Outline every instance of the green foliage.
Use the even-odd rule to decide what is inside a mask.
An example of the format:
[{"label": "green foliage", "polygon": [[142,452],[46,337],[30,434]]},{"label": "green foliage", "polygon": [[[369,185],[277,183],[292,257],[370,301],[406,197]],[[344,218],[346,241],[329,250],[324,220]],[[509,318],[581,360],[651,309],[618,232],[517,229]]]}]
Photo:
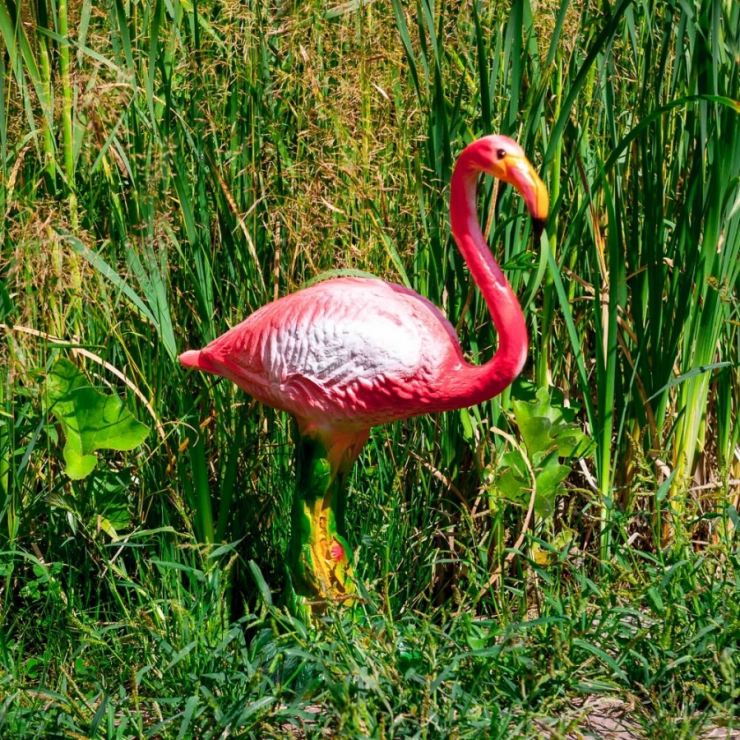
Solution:
[{"label": "green foliage", "polygon": [[[217,737],[223,734],[283,737],[291,733],[408,737],[423,734],[464,737],[541,737],[543,729],[563,735],[597,726],[608,715],[622,732],[636,736],[698,736],[708,719],[701,707],[709,707],[730,734],[737,726],[740,608],[732,587],[740,568],[736,553],[718,570],[712,559],[654,561],[620,548],[611,568],[594,582],[575,553],[564,550],[546,566],[533,563],[529,574],[542,585],[529,593],[518,579],[512,580],[502,594],[513,611],[486,618],[437,610],[390,616],[372,596],[362,607],[359,618],[345,611],[325,614],[318,625],[308,627],[272,605],[269,585],[252,562],[253,586],[261,595],[255,610],[230,623],[222,621],[227,572],[233,565],[234,547],[229,545],[198,555],[187,541],[174,548],[170,532],[140,532],[105,558],[104,592],[115,596],[116,607],[132,621],[96,622],[78,611],[80,603],[65,569],[33,563],[21,613],[15,615],[12,639],[0,641],[0,684],[4,696],[0,732],[13,738],[75,733],[90,736],[94,727],[107,736]],[[74,620],[77,630],[46,630],[42,645],[35,647],[40,629],[67,620]],[[27,620],[39,602],[45,606],[42,625]],[[635,574],[630,588],[623,588],[620,573],[626,567]],[[127,567],[117,565],[112,553],[124,548]],[[536,617],[520,618],[529,609]]]},{"label": "green foliage", "polygon": [[[320,735],[519,737],[588,735],[601,712],[626,711],[627,731],[637,736],[698,737],[711,725],[736,732],[739,664],[737,503],[740,385],[738,314],[740,123],[737,106],[740,4],[729,2],[497,2],[283,3],[186,1],[0,2],[0,736],[169,737]],[[498,342],[486,308],[450,238],[447,212],[449,171],[465,143],[493,130],[517,137],[549,187],[553,213],[534,248],[524,206],[510,188],[481,181],[481,219],[493,252],[522,301],[531,341],[526,377],[536,392],[509,391],[477,408],[375,429],[351,477],[346,527],[366,600],[360,620],[329,614],[316,632],[269,605],[280,603],[294,473],[292,428],[284,416],[254,404],[231,384],[178,368],[177,352],[202,345],[258,307],[320,275],[371,273],[416,289],[442,308],[458,331],[467,358],[484,363]],[[126,377],[131,413],[154,420],[146,454],[106,453],[86,479],[70,479],[57,429],[40,403],[36,368],[52,366],[60,341],[93,355]],[[488,508],[489,472],[504,464],[515,505],[498,495]],[[524,457],[535,467],[539,517],[523,532],[531,483]],[[96,455],[84,442],[76,420],[77,471]],[[592,441],[593,450],[575,452],[571,424]]]},{"label": "green foliage", "polygon": [[31,600],[44,600],[48,599],[53,603],[58,602],[61,595],[61,586],[59,582],[58,576],[62,569],[63,563],[52,563],[48,565],[37,562],[32,565],[32,569],[33,577],[27,580],[21,591],[21,596]]},{"label": "green foliage", "polygon": [[63,358],[59,358],[46,376],[44,397],[47,410],[52,413],[60,424],[65,437],[63,454],[66,465],[65,472],[73,480],[83,479],[93,471],[97,463],[96,451],[103,449],[125,451],[132,450],[144,442],[149,432],[148,427],[137,420],[124,406],[120,398],[113,394],[107,395],[90,386],[86,377],[73,363]]},{"label": "green foliage", "polygon": [[536,387],[529,383],[518,381],[512,392],[512,409],[526,452],[526,462],[520,449],[507,450],[502,456],[500,467],[496,470],[489,499],[494,506],[498,496],[526,507],[529,501],[532,483],[527,461],[532,467],[535,477],[535,512],[541,517],[548,518],[553,515],[557,496],[567,492],[564,483],[571,471],[573,459],[588,455],[592,445],[576,421],[578,409],[572,406],[565,406],[562,392],[552,388]]}]

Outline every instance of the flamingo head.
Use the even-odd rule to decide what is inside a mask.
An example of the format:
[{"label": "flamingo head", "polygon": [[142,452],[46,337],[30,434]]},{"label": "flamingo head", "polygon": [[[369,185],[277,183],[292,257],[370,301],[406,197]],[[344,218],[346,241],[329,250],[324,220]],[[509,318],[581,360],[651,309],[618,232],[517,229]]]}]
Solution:
[{"label": "flamingo head", "polygon": [[490,175],[510,184],[517,189],[523,198],[535,224],[541,228],[547,219],[549,207],[549,195],[544,184],[518,144],[514,140],[502,135],[492,135],[481,138],[471,146],[476,146],[476,165],[483,171]]}]

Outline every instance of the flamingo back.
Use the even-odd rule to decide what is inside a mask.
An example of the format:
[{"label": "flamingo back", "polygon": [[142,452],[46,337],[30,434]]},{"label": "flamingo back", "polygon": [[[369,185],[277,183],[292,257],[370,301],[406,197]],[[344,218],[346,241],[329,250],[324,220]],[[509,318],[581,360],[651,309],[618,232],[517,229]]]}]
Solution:
[{"label": "flamingo back", "polygon": [[184,353],[181,362],[230,378],[248,393],[267,405],[284,410],[312,425],[360,429],[430,411],[443,387],[445,376],[465,364],[453,327],[431,302],[406,288],[370,278],[339,278],[319,283],[268,304],[197,353]]}]

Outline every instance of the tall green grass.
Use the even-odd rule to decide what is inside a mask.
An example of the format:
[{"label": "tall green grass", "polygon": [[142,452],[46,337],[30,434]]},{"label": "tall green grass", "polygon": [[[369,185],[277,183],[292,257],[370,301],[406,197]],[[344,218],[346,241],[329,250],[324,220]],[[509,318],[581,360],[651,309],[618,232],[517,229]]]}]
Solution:
[{"label": "tall green grass", "polygon": [[[740,8],[714,0],[694,5],[629,0],[599,7],[572,3],[356,3],[269,8],[258,2],[0,2],[0,332],[0,666],[0,726],[8,733],[189,736],[213,730],[281,736],[289,726],[356,734],[536,734],[584,727],[578,703],[604,693],[638,704],[635,722],[652,732],[695,734],[705,720],[732,724],[737,693],[738,364],[738,274],[740,243],[737,31]],[[564,405],[592,444],[580,459],[560,459],[570,472],[551,512],[527,517],[528,489],[515,498],[500,482],[523,453],[534,470],[552,450],[528,451],[512,404],[529,398],[521,384],[478,408],[376,429],[354,472],[348,517],[368,598],[363,624],[336,614],[316,633],[278,609],[293,483],[292,430],[285,416],[259,406],[225,382],[186,373],[175,362],[179,350],[203,345],[261,305],[330,269],[358,268],[413,287],[445,310],[471,359],[482,363],[495,351],[496,335],[449,234],[446,191],[456,154],[472,139],[493,130],[516,137],[542,173],[553,199],[543,241],[534,245],[524,206],[510,189],[482,181],[481,216],[490,244],[525,306],[532,344],[525,377],[547,391],[553,411]],[[145,446],[134,453],[102,453],[98,470],[84,482],[65,477],[60,431],[46,413],[41,380],[59,354],[75,360],[96,387],[120,394],[152,430]]]}]

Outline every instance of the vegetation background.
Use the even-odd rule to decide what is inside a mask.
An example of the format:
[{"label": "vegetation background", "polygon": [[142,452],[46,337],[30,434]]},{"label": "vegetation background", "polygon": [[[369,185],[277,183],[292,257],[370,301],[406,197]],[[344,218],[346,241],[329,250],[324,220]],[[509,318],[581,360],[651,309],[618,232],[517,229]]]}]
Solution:
[{"label": "vegetation background", "polygon": [[[732,736],[740,725],[739,376],[740,129],[738,123],[740,4],[727,0],[559,2],[289,2],[166,0],[0,0],[0,734],[6,737],[412,736],[433,737],[608,736],[620,728],[636,737]],[[181,370],[177,352],[203,345],[258,307],[330,269],[364,270],[411,286],[444,308],[472,360],[484,361],[495,348],[495,334],[449,235],[446,191],[455,156],[473,138],[496,130],[518,138],[551,190],[552,212],[544,240],[534,246],[522,204],[508,189],[482,182],[481,213],[492,248],[521,297],[532,338],[522,383],[478,408],[375,429],[352,478],[348,519],[365,595],[360,615],[328,613],[313,627],[297,622],[279,605],[293,478],[292,429],[286,416],[258,406],[229,383]],[[98,421],[114,418],[106,437]]]}]

